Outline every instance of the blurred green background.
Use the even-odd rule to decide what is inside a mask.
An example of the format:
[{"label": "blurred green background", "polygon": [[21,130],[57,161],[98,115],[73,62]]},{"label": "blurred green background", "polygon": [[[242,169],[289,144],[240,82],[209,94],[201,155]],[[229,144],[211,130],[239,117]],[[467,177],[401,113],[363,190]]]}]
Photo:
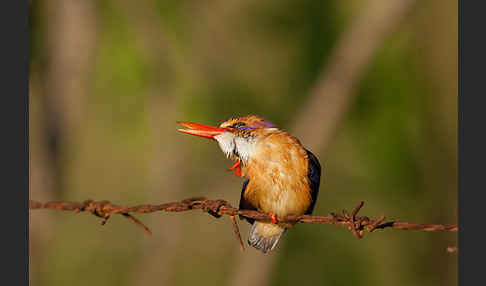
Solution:
[{"label": "blurred green background", "polygon": [[[30,127],[30,198],[37,201],[103,199],[125,205],[169,202],[202,195],[215,199],[222,198],[238,206],[242,181],[225,170],[231,165],[214,142],[177,133],[177,119],[216,125],[231,116],[258,114],[295,133],[319,158],[324,170],[315,215],[352,209],[361,200],[366,201],[361,215],[424,223],[457,223],[457,2],[436,0],[412,1],[399,0],[301,1],[204,1],[52,0],[31,2]],[[153,235],[149,237],[122,217],[113,217],[104,227],[94,216],[43,210],[30,213],[30,285],[364,285],[457,285],[457,254],[446,253],[447,247],[457,245],[457,234],[391,230],[378,231],[359,241],[345,229],[337,226],[301,224],[288,232],[275,252],[266,256],[249,247],[242,254],[234,239],[229,221],[223,218],[218,220],[198,212],[145,214],[136,216],[151,228]],[[314,87],[327,77],[332,62],[353,65],[354,56],[362,51],[361,43],[347,49],[349,58],[334,51],[353,27],[367,24],[389,29],[384,37],[368,37],[373,43],[373,54],[353,81],[348,94],[320,94]],[[350,99],[336,120],[325,112],[307,113],[306,104],[314,98],[322,98],[323,105],[332,107],[331,97]],[[389,9],[401,9],[400,15],[381,22],[358,22],[366,16],[387,17]],[[333,127],[328,139],[318,144],[309,143],[326,132],[320,127],[330,122]],[[314,123],[299,128],[300,117],[311,117]],[[245,242],[249,226],[242,221],[239,223]],[[378,28],[373,33],[385,33]]]}]

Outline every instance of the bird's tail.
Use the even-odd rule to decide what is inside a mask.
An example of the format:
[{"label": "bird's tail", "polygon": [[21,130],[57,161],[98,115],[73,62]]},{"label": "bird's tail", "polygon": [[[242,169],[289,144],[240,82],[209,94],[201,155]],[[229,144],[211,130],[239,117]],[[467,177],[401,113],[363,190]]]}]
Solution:
[{"label": "bird's tail", "polygon": [[248,240],[248,244],[265,253],[266,253],[274,249],[281,237],[286,231],[287,229],[284,227],[271,223],[255,222],[252,226],[250,232]]}]

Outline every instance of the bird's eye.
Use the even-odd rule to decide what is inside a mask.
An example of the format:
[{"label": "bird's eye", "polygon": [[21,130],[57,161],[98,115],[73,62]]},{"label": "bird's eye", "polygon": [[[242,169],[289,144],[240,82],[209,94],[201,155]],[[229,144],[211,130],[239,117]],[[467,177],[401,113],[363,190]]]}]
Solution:
[{"label": "bird's eye", "polygon": [[246,124],[242,122],[238,122],[234,124],[230,127],[235,128],[239,128],[246,125]]}]

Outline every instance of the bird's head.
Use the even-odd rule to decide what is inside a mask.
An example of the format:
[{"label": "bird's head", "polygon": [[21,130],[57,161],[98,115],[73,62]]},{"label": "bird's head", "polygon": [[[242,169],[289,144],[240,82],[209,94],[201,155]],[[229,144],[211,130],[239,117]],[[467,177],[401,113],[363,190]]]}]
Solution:
[{"label": "bird's head", "polygon": [[259,116],[253,115],[249,115],[243,117],[231,118],[223,122],[217,127],[188,122],[177,122],[180,124],[188,128],[186,129],[178,129],[178,131],[185,133],[207,138],[212,139],[217,141],[222,151],[230,158],[236,160],[237,160],[238,165],[241,160],[244,164],[250,159],[254,152],[255,145],[261,136],[273,130],[277,130],[276,126],[272,123]]}]

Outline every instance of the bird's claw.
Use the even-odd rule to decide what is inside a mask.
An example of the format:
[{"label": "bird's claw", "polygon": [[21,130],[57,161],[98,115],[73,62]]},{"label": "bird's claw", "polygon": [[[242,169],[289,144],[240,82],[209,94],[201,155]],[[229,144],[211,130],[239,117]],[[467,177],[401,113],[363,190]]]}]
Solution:
[{"label": "bird's claw", "polygon": [[276,214],[274,213],[270,213],[270,215],[269,215],[272,222],[272,223],[277,224],[278,224],[278,219]]},{"label": "bird's claw", "polygon": [[234,170],[235,175],[239,177],[241,177],[242,173],[241,172],[241,164],[239,159],[237,159],[235,163],[229,168],[229,171],[233,171]]}]

